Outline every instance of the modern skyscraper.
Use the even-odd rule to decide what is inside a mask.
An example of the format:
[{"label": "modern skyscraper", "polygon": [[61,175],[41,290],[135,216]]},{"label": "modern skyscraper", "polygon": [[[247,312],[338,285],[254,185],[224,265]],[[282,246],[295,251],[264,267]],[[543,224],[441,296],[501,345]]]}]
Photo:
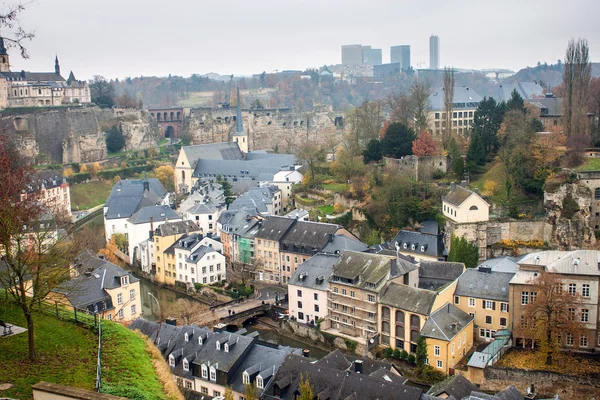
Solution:
[{"label": "modern skyscraper", "polygon": [[400,69],[404,71],[409,70],[411,66],[410,55],[410,45],[400,45],[398,46],[392,46],[390,50],[390,55],[391,63],[400,63]]},{"label": "modern skyscraper", "polygon": [[359,44],[352,45],[342,45],[342,65],[358,65],[363,64],[363,46]]},{"label": "modern skyscraper", "polygon": [[430,38],[429,44],[430,48],[430,69],[435,70],[439,69],[439,37],[436,35],[432,35]]},{"label": "modern skyscraper", "polygon": [[372,49],[369,45],[366,49],[364,45],[363,47],[363,60],[364,64],[373,65],[381,65],[382,63],[382,49]]}]

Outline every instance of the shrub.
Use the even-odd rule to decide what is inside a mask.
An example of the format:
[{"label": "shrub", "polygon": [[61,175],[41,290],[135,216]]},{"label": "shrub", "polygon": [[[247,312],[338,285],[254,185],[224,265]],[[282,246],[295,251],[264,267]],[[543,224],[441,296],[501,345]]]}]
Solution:
[{"label": "shrub", "polygon": [[406,361],[408,358],[409,354],[406,350],[402,350],[400,355],[400,359]]},{"label": "shrub", "polygon": [[120,151],[125,145],[125,139],[123,134],[119,126],[115,125],[108,130],[106,137],[106,145],[108,153],[115,153]]},{"label": "shrub", "polygon": [[393,356],[394,351],[391,348],[387,347],[383,350],[383,353],[384,357],[388,358]]},{"label": "shrub", "polygon": [[349,350],[354,353],[356,351],[357,343],[357,342],[348,339],[344,339],[344,342],[346,346],[348,349]]},{"label": "shrub", "polygon": [[415,364],[416,362],[416,356],[413,354],[409,354],[407,358],[408,363],[411,364]]},{"label": "shrub", "polygon": [[446,175],[447,174],[442,171],[443,170],[437,169],[432,173],[432,178],[436,180],[443,179]]},{"label": "shrub", "polygon": [[396,348],[393,352],[393,358],[397,359],[398,360],[402,359],[401,358],[401,350],[398,348]]}]

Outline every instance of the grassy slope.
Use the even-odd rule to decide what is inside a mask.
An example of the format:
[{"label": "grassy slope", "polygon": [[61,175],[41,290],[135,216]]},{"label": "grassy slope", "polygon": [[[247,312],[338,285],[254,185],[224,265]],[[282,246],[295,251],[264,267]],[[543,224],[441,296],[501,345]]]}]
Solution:
[{"label": "grassy slope", "polygon": [[70,187],[71,201],[72,207],[74,210],[78,206],[80,210],[85,210],[99,205],[104,203],[108,197],[112,188],[113,184],[111,181],[105,180],[107,181],[95,181],[73,185]]},{"label": "grassy slope", "polygon": [[599,171],[600,169],[600,158],[586,157],[585,156],[584,164],[576,169],[579,171]]},{"label": "grassy slope", "polygon": [[[44,314],[37,314],[35,318],[36,328],[36,341],[38,360],[32,363],[27,360],[28,351],[26,334],[22,334],[0,339],[0,383],[10,382],[15,386],[7,391],[0,392],[0,396],[28,399],[32,399],[31,386],[41,380],[90,390],[94,389],[95,384],[97,353],[97,334],[92,331]],[[150,355],[146,352],[144,340],[134,332],[118,324],[106,322],[103,326],[104,330],[103,383],[105,389],[114,393],[119,393],[135,399],[166,399],[160,381],[155,372]],[[25,320],[20,311],[15,305],[0,301],[0,319],[21,326],[25,326]]]},{"label": "grassy slope", "polygon": [[[505,185],[506,167],[500,162],[494,162],[496,163],[491,163],[486,166],[486,172],[476,180],[471,182],[470,187],[479,189],[480,193],[486,194],[484,190],[484,185],[486,181],[492,181],[496,183],[496,194],[488,196],[491,201],[495,203],[500,203],[508,201]],[[511,193],[512,201],[528,200],[528,197],[517,187],[513,186]]]}]

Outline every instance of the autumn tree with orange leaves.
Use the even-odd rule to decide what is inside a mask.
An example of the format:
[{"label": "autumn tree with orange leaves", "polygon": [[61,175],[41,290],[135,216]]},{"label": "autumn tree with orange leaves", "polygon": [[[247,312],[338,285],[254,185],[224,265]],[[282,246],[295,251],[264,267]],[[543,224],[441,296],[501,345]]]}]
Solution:
[{"label": "autumn tree with orange leaves", "polygon": [[563,344],[579,344],[580,337],[585,331],[585,321],[590,320],[591,316],[583,313],[578,304],[582,296],[576,292],[570,292],[559,274],[543,271],[529,282],[527,300],[528,304],[523,307],[520,321],[514,321],[515,329],[515,336],[523,338],[539,347],[540,351],[545,354],[547,366],[553,363],[553,354],[558,351]]},{"label": "autumn tree with orange leaves", "polygon": [[429,156],[437,154],[437,145],[429,131],[424,130],[419,133],[417,137],[412,143],[412,151],[415,156]]}]

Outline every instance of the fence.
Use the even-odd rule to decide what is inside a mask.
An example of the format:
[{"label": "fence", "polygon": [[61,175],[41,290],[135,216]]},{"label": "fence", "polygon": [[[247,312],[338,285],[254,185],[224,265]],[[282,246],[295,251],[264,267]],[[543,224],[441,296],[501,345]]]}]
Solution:
[{"label": "fence", "polygon": [[54,316],[58,319],[76,323],[93,329],[98,329],[99,325],[99,319],[98,314],[90,314],[84,311],[75,309],[71,310],[63,308],[57,304],[52,305],[41,301],[38,306],[33,308],[37,311],[43,312],[43,313]]}]

